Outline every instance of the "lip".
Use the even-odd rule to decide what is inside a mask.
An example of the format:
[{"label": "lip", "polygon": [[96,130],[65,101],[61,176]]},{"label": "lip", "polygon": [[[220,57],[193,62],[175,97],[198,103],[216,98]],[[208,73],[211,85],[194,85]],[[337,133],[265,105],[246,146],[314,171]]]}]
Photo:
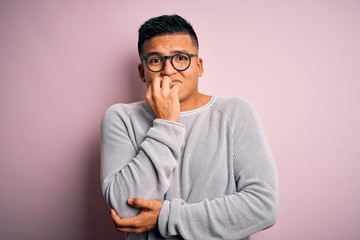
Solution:
[{"label": "lip", "polygon": [[176,79],[172,80],[172,83],[176,83],[177,82],[182,83],[180,80]]}]

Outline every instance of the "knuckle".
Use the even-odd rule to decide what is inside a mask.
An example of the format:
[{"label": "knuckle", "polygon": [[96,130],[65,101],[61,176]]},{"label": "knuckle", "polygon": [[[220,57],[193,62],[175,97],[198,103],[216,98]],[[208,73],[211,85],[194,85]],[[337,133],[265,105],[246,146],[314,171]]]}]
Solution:
[{"label": "knuckle", "polygon": [[159,94],[159,92],[155,91],[150,94],[150,98],[153,99],[158,98]]},{"label": "knuckle", "polygon": [[141,199],[139,198],[134,198],[133,201],[134,204],[137,205],[141,204]]},{"label": "knuckle", "polygon": [[162,91],[161,94],[161,98],[166,98],[168,95],[166,92]]}]

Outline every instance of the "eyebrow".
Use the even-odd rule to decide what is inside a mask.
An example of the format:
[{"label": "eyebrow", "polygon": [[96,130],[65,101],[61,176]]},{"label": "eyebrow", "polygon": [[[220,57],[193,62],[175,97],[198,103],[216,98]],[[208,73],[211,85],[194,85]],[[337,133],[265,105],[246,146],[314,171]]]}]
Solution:
[{"label": "eyebrow", "polygon": [[[190,53],[186,50],[173,50],[169,53],[171,54],[184,53]],[[164,55],[159,52],[153,51],[151,52],[149,52],[144,56],[153,54],[157,54]]]},{"label": "eyebrow", "polygon": [[172,51],[170,52],[175,54],[178,53],[188,53],[188,51],[186,50],[174,50]]}]

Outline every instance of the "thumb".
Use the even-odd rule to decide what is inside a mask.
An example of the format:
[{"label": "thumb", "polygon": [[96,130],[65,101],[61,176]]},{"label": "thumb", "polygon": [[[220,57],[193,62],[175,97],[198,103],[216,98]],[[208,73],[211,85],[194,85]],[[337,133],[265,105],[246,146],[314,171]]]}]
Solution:
[{"label": "thumb", "polygon": [[129,205],[135,207],[135,208],[139,208],[143,209],[148,207],[147,206],[145,203],[147,201],[141,198],[128,198],[128,203]]}]

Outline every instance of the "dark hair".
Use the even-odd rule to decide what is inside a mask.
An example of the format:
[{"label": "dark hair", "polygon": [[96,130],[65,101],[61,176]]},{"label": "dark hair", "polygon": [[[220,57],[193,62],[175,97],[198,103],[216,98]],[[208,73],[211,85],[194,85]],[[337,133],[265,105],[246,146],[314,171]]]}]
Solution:
[{"label": "dark hair", "polygon": [[152,18],[148,20],[139,28],[138,45],[138,50],[140,57],[143,50],[142,48],[145,41],[157,36],[165,35],[178,34],[184,33],[189,34],[193,42],[195,43],[196,47],[199,47],[197,36],[191,24],[181,16],[175,14],[173,15],[164,15]]}]

